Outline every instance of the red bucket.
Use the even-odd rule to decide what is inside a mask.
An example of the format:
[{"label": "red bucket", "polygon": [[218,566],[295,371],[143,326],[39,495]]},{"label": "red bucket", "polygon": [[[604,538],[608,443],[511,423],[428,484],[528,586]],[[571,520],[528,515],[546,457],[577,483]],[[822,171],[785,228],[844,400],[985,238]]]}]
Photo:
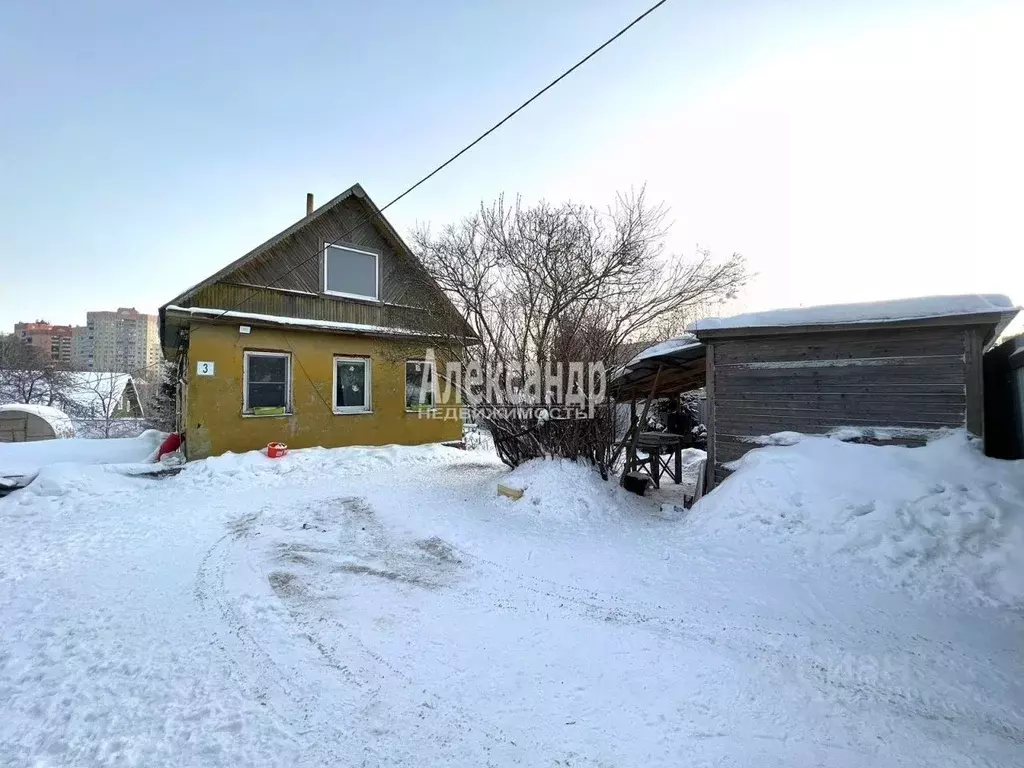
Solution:
[{"label": "red bucket", "polygon": [[276,458],[284,456],[288,453],[288,448],[286,444],[278,442],[272,442],[267,445],[267,456],[270,458]]}]

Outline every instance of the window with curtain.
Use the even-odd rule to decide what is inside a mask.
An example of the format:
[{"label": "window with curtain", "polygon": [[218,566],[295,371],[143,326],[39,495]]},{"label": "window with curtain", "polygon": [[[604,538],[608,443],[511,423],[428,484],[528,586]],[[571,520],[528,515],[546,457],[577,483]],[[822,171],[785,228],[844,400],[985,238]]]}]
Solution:
[{"label": "window with curtain", "polygon": [[408,360],[406,364],[406,410],[422,410],[434,408],[434,362],[419,360]]},{"label": "window with curtain", "polygon": [[369,359],[365,358],[335,357],[334,408],[335,413],[350,413],[367,412],[371,410],[370,390],[371,386],[371,367]]}]

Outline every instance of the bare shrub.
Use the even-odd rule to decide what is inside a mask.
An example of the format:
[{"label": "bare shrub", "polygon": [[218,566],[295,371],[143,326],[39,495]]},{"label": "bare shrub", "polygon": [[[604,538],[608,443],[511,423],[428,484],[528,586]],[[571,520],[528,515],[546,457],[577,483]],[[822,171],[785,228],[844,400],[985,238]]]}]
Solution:
[{"label": "bare shrub", "polygon": [[[544,379],[564,396],[574,388],[568,365],[558,369],[556,363],[581,363],[587,371],[621,365],[639,348],[682,331],[688,321],[734,296],[749,277],[742,255],[736,254],[718,260],[702,249],[691,259],[665,252],[666,207],[648,204],[643,188],[638,193],[620,194],[606,211],[574,203],[525,205],[518,197],[511,205],[502,197],[435,235],[423,227],[413,234],[413,245],[428,274],[440,284],[479,342],[465,347],[466,326],[449,322],[450,315],[437,311],[435,334],[450,338],[449,350],[464,350],[462,362],[479,366],[488,378],[496,378],[504,391],[525,394],[527,373],[533,366],[553,375]],[[462,386],[462,397],[478,410],[480,422],[492,433],[499,456],[512,467],[540,455],[585,458],[606,474],[614,438],[614,411],[595,393],[587,393],[583,405],[595,418],[563,421],[526,415],[521,418],[498,410],[487,386]],[[550,391],[542,399],[550,404]]]}]

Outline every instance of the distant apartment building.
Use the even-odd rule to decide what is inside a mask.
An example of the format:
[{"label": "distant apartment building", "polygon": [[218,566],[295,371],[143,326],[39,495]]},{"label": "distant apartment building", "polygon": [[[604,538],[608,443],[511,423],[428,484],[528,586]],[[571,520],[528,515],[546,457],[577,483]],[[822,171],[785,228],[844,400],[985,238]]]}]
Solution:
[{"label": "distant apartment building", "polygon": [[74,326],[72,329],[72,363],[75,368],[81,370],[93,370],[93,347],[88,326]]},{"label": "distant apartment building", "polygon": [[127,372],[134,373],[153,366],[159,362],[162,356],[158,334],[158,316],[138,312],[133,308],[119,308],[115,311],[87,312],[87,325],[74,328],[73,341],[75,366],[88,370]]},{"label": "distant apartment building", "polygon": [[39,350],[44,359],[65,364],[72,364],[72,326],[53,325],[40,320],[32,323],[16,323],[14,327],[14,334],[23,343]]}]

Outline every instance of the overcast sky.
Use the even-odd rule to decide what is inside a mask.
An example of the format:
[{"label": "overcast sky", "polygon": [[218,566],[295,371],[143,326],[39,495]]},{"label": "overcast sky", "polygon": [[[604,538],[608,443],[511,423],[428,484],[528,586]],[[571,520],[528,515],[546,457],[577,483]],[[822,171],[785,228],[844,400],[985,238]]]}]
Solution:
[{"label": "overcast sky", "polygon": [[[380,206],[649,5],[652,0],[383,1],[378,3],[284,1],[6,0],[0,14],[0,330],[21,319],[82,324],[86,310],[129,306],[150,311],[302,216],[307,190],[321,203],[358,180]],[[418,222],[449,223],[500,192],[605,204],[620,189],[643,185],[672,209],[671,248],[690,254],[698,243],[718,253],[743,252],[758,276],[735,307],[736,311],[942,293],[1002,292],[1024,302],[1024,2],[697,2],[673,0],[473,151],[387,213],[401,233]]]}]

